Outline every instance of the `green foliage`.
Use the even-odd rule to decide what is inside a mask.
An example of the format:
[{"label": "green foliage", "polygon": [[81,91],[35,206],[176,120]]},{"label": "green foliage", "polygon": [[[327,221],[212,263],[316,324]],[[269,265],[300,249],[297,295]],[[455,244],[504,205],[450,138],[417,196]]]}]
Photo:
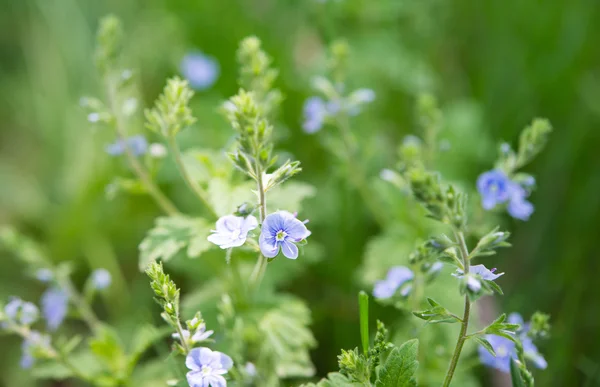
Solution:
[{"label": "green foliage", "polygon": [[185,252],[185,255],[190,258],[196,258],[209,249],[211,245],[206,239],[210,232],[212,225],[200,218],[192,218],[184,216],[171,216],[169,217],[160,217],[156,219],[155,226],[148,233],[139,246],[140,253],[139,264],[140,270],[144,270],[153,262],[160,259],[167,262],[181,252]]},{"label": "green foliage", "polygon": [[426,321],[430,323],[455,323],[461,321],[459,317],[453,314],[434,300],[430,298],[427,298],[427,302],[430,304],[431,308],[421,311],[414,311],[413,314],[417,317]]},{"label": "green foliage", "polygon": [[416,373],[419,363],[417,359],[418,349],[418,340],[415,339],[408,341],[398,348],[394,348],[379,372],[379,379],[377,380],[376,387],[417,387],[416,377]]},{"label": "green foliage", "polygon": [[193,96],[193,92],[189,87],[188,81],[180,79],[179,77],[175,77],[168,80],[162,94],[158,97],[154,108],[146,110],[145,114],[147,122],[146,127],[153,132],[162,134],[166,138],[170,138],[175,136],[183,129],[193,124],[196,120],[193,116],[189,104],[190,100]]}]

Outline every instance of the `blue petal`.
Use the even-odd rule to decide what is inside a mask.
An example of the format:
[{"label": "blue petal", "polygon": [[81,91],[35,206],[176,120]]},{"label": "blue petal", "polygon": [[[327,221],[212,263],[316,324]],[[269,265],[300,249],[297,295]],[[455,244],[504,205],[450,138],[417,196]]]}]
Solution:
[{"label": "blue petal", "polygon": [[278,254],[279,250],[279,245],[276,241],[274,236],[266,235],[264,231],[259,238],[259,246],[262,253],[265,257],[269,258],[273,258]]},{"label": "blue petal", "polygon": [[42,296],[41,303],[44,316],[46,320],[49,330],[56,330],[62,323],[67,314],[68,306],[68,294],[61,289],[57,288],[49,288]]},{"label": "blue petal", "polygon": [[298,249],[296,245],[291,242],[287,240],[285,240],[281,245],[281,249],[285,257],[289,258],[290,259],[296,259],[298,256]]},{"label": "blue petal", "polygon": [[191,87],[198,90],[204,90],[210,88],[216,81],[220,72],[219,64],[215,58],[206,55],[200,52],[193,52],[185,55],[181,63],[181,71],[186,79],[190,82]]}]

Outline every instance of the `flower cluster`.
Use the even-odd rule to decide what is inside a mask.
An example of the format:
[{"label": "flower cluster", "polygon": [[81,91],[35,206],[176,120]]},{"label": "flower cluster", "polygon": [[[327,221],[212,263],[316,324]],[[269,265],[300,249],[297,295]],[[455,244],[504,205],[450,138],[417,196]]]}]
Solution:
[{"label": "flower cluster", "polygon": [[521,183],[513,181],[502,170],[491,170],[480,175],[477,181],[477,188],[482,198],[482,205],[484,209],[489,210],[494,208],[498,205],[507,204],[507,210],[512,217],[522,220],[528,220],[534,210],[533,204],[526,200],[529,195],[529,190],[534,183],[533,178]]}]

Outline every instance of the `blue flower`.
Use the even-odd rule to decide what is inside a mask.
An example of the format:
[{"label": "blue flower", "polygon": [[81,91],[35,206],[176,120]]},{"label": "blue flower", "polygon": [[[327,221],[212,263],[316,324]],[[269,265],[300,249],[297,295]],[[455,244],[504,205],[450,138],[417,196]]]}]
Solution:
[{"label": "blue flower", "polygon": [[123,140],[118,140],[114,143],[107,145],[105,148],[106,153],[112,156],[117,156],[121,155],[126,151],[126,147],[130,149],[135,156],[139,156],[145,154],[148,146],[147,142],[144,136],[140,135],[136,135]]},{"label": "blue flower", "polygon": [[501,204],[505,202],[509,199],[511,191],[510,191],[512,183],[505,173],[499,170],[491,170],[480,175],[477,181],[477,188],[482,198],[482,205],[484,209],[489,210],[493,208],[498,204]]},{"label": "blue flower", "polygon": [[23,301],[19,298],[13,297],[5,307],[4,311],[9,320],[10,320],[21,325],[30,325],[34,323],[38,319],[39,315],[39,311],[36,305],[30,302]]},{"label": "blue flower", "polygon": [[216,81],[220,73],[219,65],[216,59],[201,52],[197,51],[186,54],[182,60],[180,66],[182,74],[189,82],[192,88],[199,90],[204,90],[210,88]]},{"label": "blue flower", "polygon": [[233,361],[229,356],[217,351],[213,351],[208,348],[202,347],[197,348],[193,348],[186,357],[186,366],[191,370],[186,375],[190,387],[226,387],[227,383],[225,379],[222,375],[226,374],[233,365]]},{"label": "blue flower", "polygon": [[527,195],[527,191],[522,187],[516,183],[512,183],[510,189],[510,198],[509,203],[507,209],[510,215],[514,218],[526,221],[531,215],[534,211],[534,207],[530,202],[526,200]]},{"label": "blue flower", "polygon": [[50,350],[50,337],[42,334],[36,331],[31,331],[28,336],[23,342],[21,347],[22,351],[22,356],[20,361],[20,365],[22,369],[27,369],[32,367],[35,361],[33,354],[37,351],[42,350]]},{"label": "blue flower", "polygon": [[326,105],[323,99],[319,97],[312,97],[307,99],[304,105],[304,119],[303,128],[305,132],[311,134],[319,131],[322,127],[328,114],[328,110]]},{"label": "blue flower", "polygon": [[286,211],[278,211],[267,216],[262,225],[261,234],[259,238],[260,249],[264,256],[270,258],[277,256],[280,250],[283,252],[284,256],[290,259],[296,259],[298,256],[298,249],[295,244],[305,239],[311,234],[306,227],[304,223],[299,220],[292,214]]},{"label": "blue flower", "polygon": [[53,278],[54,276],[53,271],[47,268],[43,268],[36,271],[35,276],[39,281],[44,282],[50,282]]},{"label": "blue flower", "polygon": [[407,283],[414,278],[414,272],[407,267],[401,266],[396,266],[389,270],[385,279],[376,282],[374,288],[373,293],[374,297],[381,299],[386,299],[393,296],[399,288],[402,288],[400,294],[403,296],[407,296],[410,292],[412,288],[410,284],[403,286],[406,282]]},{"label": "blue flower", "polygon": [[69,301],[68,294],[60,288],[54,287],[49,289],[42,295],[41,302],[43,314],[49,330],[53,331],[57,329],[62,323],[67,314]]},{"label": "blue flower", "polygon": [[[470,290],[476,293],[480,290],[482,285],[480,280],[494,281],[505,273],[496,274],[492,271],[486,268],[484,265],[480,264],[481,265],[474,265],[470,267],[470,270],[466,280],[467,286]],[[464,278],[464,273],[461,269],[457,269],[452,275],[458,278]]]},{"label": "blue flower", "polygon": [[[491,345],[495,352],[496,356],[491,355],[482,345],[478,349],[480,360],[484,365],[494,368],[506,373],[510,373],[510,358],[518,359],[518,356],[515,344],[510,340],[504,337],[495,335],[486,335],[485,337]],[[508,322],[512,324],[518,324],[522,326],[517,332],[517,337],[521,342],[523,347],[525,358],[531,361],[537,368],[542,369],[547,368],[547,363],[543,356],[538,351],[532,340],[527,334],[529,330],[529,324],[524,324],[521,316],[517,313],[512,313],[508,318]]]},{"label": "blue flower", "polygon": [[376,96],[374,91],[371,89],[362,88],[364,89],[358,89],[351,93],[348,97],[346,101],[348,114],[353,116],[358,115],[361,111],[362,105],[373,102]]},{"label": "blue flower", "polygon": [[94,288],[98,290],[102,290],[110,286],[112,279],[111,275],[106,269],[97,269],[92,272],[91,277],[92,284]]},{"label": "blue flower", "polygon": [[[193,336],[188,329],[182,329],[183,337],[183,341],[189,342],[193,344],[199,343],[207,340],[214,332],[213,330],[206,331],[206,325],[203,321],[196,329]],[[172,333],[172,337],[181,341],[179,333]]]},{"label": "blue flower", "polygon": [[218,219],[216,223],[216,230],[212,230],[213,234],[209,235],[207,240],[217,245],[223,249],[242,246],[245,242],[249,231],[255,229],[258,225],[258,221],[254,216],[250,215],[244,218],[233,215],[227,215]]}]

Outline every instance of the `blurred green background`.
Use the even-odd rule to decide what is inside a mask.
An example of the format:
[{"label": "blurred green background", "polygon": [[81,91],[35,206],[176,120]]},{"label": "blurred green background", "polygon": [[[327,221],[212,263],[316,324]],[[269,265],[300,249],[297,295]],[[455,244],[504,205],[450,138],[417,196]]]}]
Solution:
[{"label": "blurred green background", "polygon": [[[135,329],[136,321],[157,319],[146,277],[137,270],[137,246],[159,212],[149,198],[123,195],[108,201],[103,191],[116,173],[125,174],[125,166],[105,155],[103,146],[113,140],[110,133],[92,129],[78,103],[81,96],[102,94],[93,64],[94,33],[100,17],[111,12],[122,18],[127,33],[126,59],[138,72],[140,94],[146,106],[152,103],[168,77],[178,73],[178,63],[187,50],[198,49],[219,59],[222,72],[214,88],[197,94],[192,104],[199,123],[185,133],[182,143],[217,149],[232,138],[231,129],[217,111],[218,104],[237,91],[235,52],[239,40],[251,34],[258,36],[280,70],[278,85],[286,96],[277,130],[280,150],[288,152],[303,163],[304,170],[299,179],[317,186],[317,196],[304,203],[303,212],[310,220],[314,238],[323,248],[323,260],[310,265],[285,288],[307,300],[313,313],[313,330],[320,345],[312,354],[320,376],[335,369],[338,349],[358,346],[356,293],[361,287],[356,275],[368,241],[382,231],[317,138],[301,132],[302,103],[311,93],[308,80],[320,70],[326,45],[335,38],[346,38],[352,49],[349,86],[374,88],[378,99],[352,126],[364,147],[361,161],[375,185],[380,169],[394,165],[397,147],[404,135],[415,131],[414,98],[424,90],[438,95],[447,119],[442,136],[451,141],[443,174],[473,186],[478,173],[491,168],[498,140],[515,141],[518,132],[536,116],[548,117],[555,128],[548,147],[527,170],[537,176],[539,189],[531,196],[537,211],[527,224],[504,219],[504,225],[514,232],[512,247],[493,260],[508,273],[501,281],[506,295],[498,299],[503,309],[529,316],[536,308],[552,314],[553,336],[540,347],[549,362],[549,370],[535,373],[539,386],[600,386],[600,305],[596,280],[600,267],[597,244],[600,233],[600,7],[596,0],[571,1],[497,0],[478,2],[459,0],[328,0],[227,0],[223,1],[143,0],[2,0],[0,10],[0,224],[12,224],[44,244],[55,261],[76,261],[75,280],[82,282],[91,268],[107,267],[117,278],[98,313],[123,329]],[[21,265],[4,253],[0,273],[0,298],[13,294],[36,300],[42,289],[34,280],[22,280]],[[10,387],[33,385],[18,368],[18,340],[0,336],[0,383]],[[171,165],[161,174],[165,190],[182,207],[194,213],[194,204]],[[201,260],[172,263],[183,289],[194,287],[194,275],[201,270]],[[388,319],[395,311],[375,307],[377,317]],[[482,385],[487,385],[486,373],[481,371]]]}]

